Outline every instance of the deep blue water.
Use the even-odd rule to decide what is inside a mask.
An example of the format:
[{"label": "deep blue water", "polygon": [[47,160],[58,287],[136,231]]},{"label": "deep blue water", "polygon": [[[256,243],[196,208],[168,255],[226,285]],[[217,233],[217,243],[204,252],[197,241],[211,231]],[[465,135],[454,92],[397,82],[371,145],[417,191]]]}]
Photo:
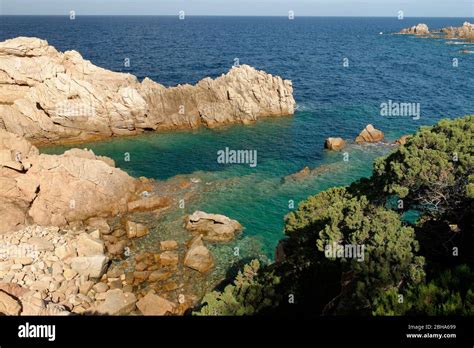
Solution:
[{"label": "deep blue water", "polygon": [[[0,17],[0,40],[20,36],[36,36],[47,40],[60,51],[75,49],[95,64],[113,70],[133,73],[141,79],[147,76],[165,85],[195,82],[207,76],[215,77],[227,71],[238,57],[240,62],[292,80],[298,109],[294,117],[265,120],[251,126],[236,126],[213,130],[202,129],[186,132],[168,133],[86,144],[97,153],[113,157],[119,166],[132,174],[164,179],[179,174],[190,174],[208,181],[223,181],[222,187],[204,195],[202,200],[187,210],[199,209],[226,214],[241,221],[246,228],[244,237],[253,236],[263,243],[265,252],[270,256],[277,241],[282,237],[283,217],[288,211],[288,199],[297,201],[331,186],[345,184],[361,176],[370,175],[373,158],[390,151],[384,147],[349,147],[350,161],[341,165],[341,154],[323,151],[325,137],[337,135],[352,140],[368,122],[384,131],[389,140],[416,130],[420,125],[429,125],[444,117],[456,117],[474,113],[474,104],[471,87],[474,81],[474,54],[461,54],[462,49],[474,50],[474,46],[447,44],[445,39],[426,39],[389,34],[422,21],[432,28],[461,25],[467,18],[407,18],[401,21],[395,18],[348,18],[298,17],[292,21],[282,17],[187,17],[183,20],[173,17],[77,17],[73,22],[67,17]],[[257,149],[258,165],[256,169],[243,166],[221,166],[216,161],[216,152],[226,146],[235,149]],[[379,105],[389,100],[421,104],[421,117],[418,121],[408,117],[389,118],[380,116]],[[306,166],[315,167],[324,164],[335,164],[333,170],[311,181],[294,185],[281,185],[281,178]],[[133,158],[129,163],[123,160],[123,152],[130,152]],[[124,68],[125,57],[130,59],[131,68]],[[349,67],[343,67],[343,58],[349,58]],[[459,67],[453,67],[453,58],[459,59]],[[64,147],[45,150],[59,153]]]}]

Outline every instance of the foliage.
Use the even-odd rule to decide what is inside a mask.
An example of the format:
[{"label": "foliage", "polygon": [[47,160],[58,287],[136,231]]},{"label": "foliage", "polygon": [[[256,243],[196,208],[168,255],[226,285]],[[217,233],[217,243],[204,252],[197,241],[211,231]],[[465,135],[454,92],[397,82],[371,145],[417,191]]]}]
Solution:
[{"label": "foliage", "polygon": [[195,312],[196,315],[215,316],[246,315],[251,315],[257,313],[265,308],[269,307],[273,304],[272,299],[276,296],[273,287],[278,283],[279,279],[270,274],[265,274],[261,280],[258,275],[260,267],[259,260],[252,260],[249,264],[245,265],[243,271],[239,271],[233,284],[226,286],[223,292],[214,291],[205,295],[202,301],[203,305],[199,312]]},{"label": "foliage", "polygon": [[446,270],[433,280],[425,284],[419,284],[410,288],[404,293],[400,293],[398,289],[392,288],[383,296],[377,299],[375,309],[373,313],[375,315],[474,315],[474,274],[467,265],[461,265],[454,269],[454,271]]},{"label": "foliage", "polygon": [[371,180],[381,185],[385,194],[396,195],[405,201],[404,208],[408,209],[414,205],[425,213],[437,217],[444,215],[449,219],[462,220],[469,208],[471,214],[473,210],[474,186],[474,116],[467,117],[451,120],[443,120],[433,127],[424,127],[407,142],[407,144],[388,156],[377,160],[374,166],[374,174]]},{"label": "foliage", "polygon": [[[365,197],[354,197],[347,192],[345,188],[333,188],[309,198],[299,206],[298,210],[287,217],[286,231],[290,234],[296,230],[303,228],[307,234],[311,230],[319,236],[316,242],[317,249],[323,254],[326,248],[335,249],[339,246],[357,246],[363,250],[364,258],[352,257],[335,258],[329,255],[333,261],[342,263],[341,276],[345,278],[342,292],[347,292],[347,288],[351,289],[350,293],[339,297],[338,302],[344,301],[344,311],[362,310],[371,308],[373,302],[379,295],[384,293],[387,288],[421,282],[424,277],[423,266],[424,262],[423,258],[415,255],[418,250],[418,244],[416,240],[413,228],[403,225],[398,214],[382,207],[372,206]],[[350,296],[351,300],[347,301],[346,296]]]}]

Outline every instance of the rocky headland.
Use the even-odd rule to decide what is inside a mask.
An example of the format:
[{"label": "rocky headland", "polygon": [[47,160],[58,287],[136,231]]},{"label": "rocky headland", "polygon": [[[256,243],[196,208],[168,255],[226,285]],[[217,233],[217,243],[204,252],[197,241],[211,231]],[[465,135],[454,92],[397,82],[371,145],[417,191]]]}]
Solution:
[{"label": "rocky headland", "polygon": [[148,131],[194,128],[201,126],[212,127],[236,123],[248,124],[262,117],[292,115],[296,109],[291,82],[245,65],[234,67],[227,73],[215,79],[205,78],[195,85],[180,85],[168,88],[147,78],[141,82],[131,74],[114,72],[95,66],[76,51],[59,52],[44,40],[28,37],[18,37],[0,43],[0,128],[24,137],[36,144],[72,143],[118,136],[139,134]]},{"label": "rocky headland", "polygon": [[453,39],[457,39],[474,40],[474,25],[468,22],[464,22],[462,26],[458,27],[449,27],[430,31],[427,25],[422,23],[416,25],[409,28],[402,29],[402,30],[396,34],[403,34],[416,35],[430,37],[439,37],[440,33],[444,38]]}]

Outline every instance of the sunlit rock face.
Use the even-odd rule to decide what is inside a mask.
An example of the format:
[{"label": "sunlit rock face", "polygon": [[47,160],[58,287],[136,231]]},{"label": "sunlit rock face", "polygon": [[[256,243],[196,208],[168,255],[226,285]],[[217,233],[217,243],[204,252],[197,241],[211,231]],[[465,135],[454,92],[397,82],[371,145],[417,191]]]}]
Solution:
[{"label": "sunlit rock face", "polygon": [[233,67],[228,73],[214,79],[206,78],[194,85],[182,85],[167,88],[147,78],[140,82],[134,75],[114,72],[95,66],[75,51],[60,52],[43,40],[37,38],[19,37],[0,43],[0,128],[25,137],[35,143],[53,143],[78,142],[115,136],[139,134],[147,130],[164,130],[197,127],[201,125],[209,127],[235,123],[249,124],[260,117],[292,115],[295,109],[292,82],[245,65]]}]

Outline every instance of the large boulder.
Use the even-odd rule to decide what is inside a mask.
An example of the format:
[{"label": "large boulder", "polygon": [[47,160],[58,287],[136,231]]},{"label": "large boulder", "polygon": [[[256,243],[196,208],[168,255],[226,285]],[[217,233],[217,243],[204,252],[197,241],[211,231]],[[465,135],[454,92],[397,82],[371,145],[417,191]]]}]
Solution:
[{"label": "large boulder", "polygon": [[333,150],[338,151],[342,149],[346,144],[346,142],[341,138],[336,138],[330,137],[326,139],[325,144],[325,148],[329,150]]},{"label": "large boulder", "polygon": [[129,292],[125,292],[121,289],[114,289],[106,292],[105,295],[105,300],[96,307],[96,312],[100,314],[107,315],[127,315],[135,309],[136,303],[136,298],[134,294]]},{"label": "large boulder", "polygon": [[45,226],[51,225],[62,226],[75,221],[82,221],[93,217],[115,215],[126,212],[128,208],[128,202],[135,197],[136,181],[126,173],[112,166],[113,162],[101,156],[95,156],[91,150],[71,150],[62,155],[53,155],[39,154],[38,149],[19,136],[1,129],[0,130],[0,212],[4,218],[0,223],[0,233],[18,229],[30,222]]},{"label": "large boulder", "polygon": [[197,211],[186,217],[186,229],[192,232],[202,234],[204,240],[214,242],[227,242],[233,239],[238,231],[242,230],[242,227],[238,221],[229,218],[223,215],[217,214],[209,214],[201,211]]},{"label": "large boulder", "polygon": [[381,131],[374,128],[373,125],[370,124],[365,127],[365,129],[356,137],[355,141],[358,143],[364,143],[368,142],[371,143],[378,142],[382,141],[384,137],[384,133]]},{"label": "large boulder", "polygon": [[214,265],[214,263],[212,255],[203,242],[201,236],[197,236],[190,241],[184,260],[184,265],[190,268],[198,271],[202,273],[208,272]]},{"label": "large boulder", "polygon": [[43,154],[32,159],[33,167],[28,171],[27,175],[39,183],[39,191],[28,213],[35,223],[42,225],[54,225],[59,226],[64,225],[69,221],[81,221],[97,216],[113,216],[127,211],[127,203],[134,194],[135,180],[119,169],[111,167],[101,160],[92,160],[80,157],[47,155]]},{"label": "large boulder", "polygon": [[226,74],[214,79],[206,78],[193,86],[187,84],[168,88],[147,78],[142,83],[133,75],[114,72],[95,66],[75,51],[59,52],[45,41],[37,38],[20,37],[0,42],[0,127],[39,143],[55,143],[67,141],[83,141],[114,136],[138,134],[151,129],[155,130],[197,127],[203,125],[210,127],[231,123],[250,123],[261,117],[270,116],[290,115],[294,113],[295,103],[291,82],[244,65],[234,67]]},{"label": "large boulder", "polygon": [[150,316],[162,316],[167,314],[171,314],[174,312],[176,305],[172,302],[167,300],[162,297],[157,295],[152,292],[150,292],[137,302],[137,307],[143,315]]},{"label": "large boulder", "polygon": [[92,256],[80,256],[71,258],[71,268],[75,271],[80,275],[86,276],[92,278],[98,279],[104,274],[107,268],[108,262],[108,258],[103,255],[96,255]]}]

